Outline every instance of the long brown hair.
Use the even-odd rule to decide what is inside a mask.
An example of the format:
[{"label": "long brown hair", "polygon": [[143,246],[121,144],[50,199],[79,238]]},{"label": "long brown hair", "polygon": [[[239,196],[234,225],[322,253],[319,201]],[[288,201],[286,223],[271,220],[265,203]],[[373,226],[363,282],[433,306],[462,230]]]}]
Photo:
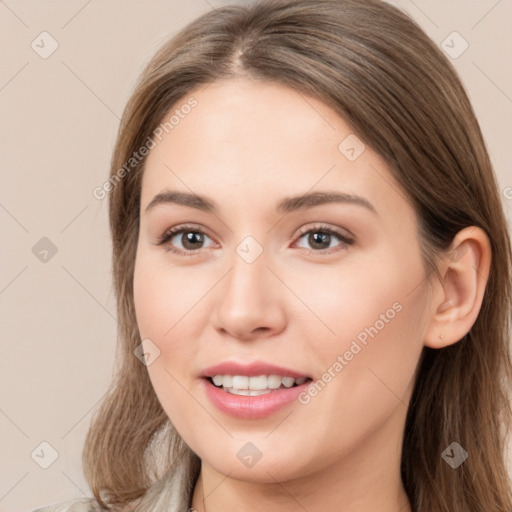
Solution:
[{"label": "long brown hair", "polygon": [[[113,509],[130,508],[163,473],[185,466],[190,489],[197,479],[200,462],[173,427],[155,395],[145,366],[133,355],[141,341],[135,318],[132,283],[138,234],[141,181],[145,159],[133,158],[169,113],[186,95],[217,79],[242,76],[279,83],[319,99],[339,113],[363,142],[384,158],[413,205],[419,221],[422,256],[428,279],[438,275],[437,264],[459,231],[468,226],[480,226],[491,241],[492,263],[482,306],[473,327],[461,341],[440,350],[424,348],[408,413],[402,450],[401,477],[414,512],[511,512],[512,498],[504,454],[512,415],[508,391],[512,378],[509,339],[511,330],[512,254],[509,235],[495,177],[481,132],[467,95],[452,65],[421,28],[401,11],[379,0],[267,0],[218,8],[198,18],[165,44],[146,66],[123,113],[111,164],[109,184],[109,210],[113,247],[113,275],[119,320],[118,364],[112,386],[95,414],[86,439],[83,455],[84,473],[99,504]],[[443,461],[440,454],[455,440],[470,454],[468,458],[456,471]],[[158,461],[152,448],[165,445],[165,457]]]}]

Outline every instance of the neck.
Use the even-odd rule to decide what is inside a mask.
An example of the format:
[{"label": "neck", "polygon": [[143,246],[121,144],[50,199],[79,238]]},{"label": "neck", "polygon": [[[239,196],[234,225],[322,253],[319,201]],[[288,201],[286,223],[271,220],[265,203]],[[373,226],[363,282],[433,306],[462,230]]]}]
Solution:
[{"label": "neck", "polygon": [[203,461],[199,477],[192,498],[192,508],[199,512],[216,512],[234,509],[238,512],[294,512],[306,510],[310,512],[324,512],[329,509],[346,512],[365,512],[369,510],[381,512],[412,512],[401,480],[400,471],[401,447],[406,409],[399,405],[388,422],[362,439],[358,446],[333,464],[313,473],[303,474],[292,480],[261,483],[237,480],[224,475]]}]

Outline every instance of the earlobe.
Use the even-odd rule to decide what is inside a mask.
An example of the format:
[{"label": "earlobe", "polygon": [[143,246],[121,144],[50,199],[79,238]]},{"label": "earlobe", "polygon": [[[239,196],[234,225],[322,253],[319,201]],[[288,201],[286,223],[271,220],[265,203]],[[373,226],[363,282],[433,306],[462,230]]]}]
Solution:
[{"label": "earlobe", "polygon": [[463,338],[469,331],[477,319],[482,303],[489,275],[491,260],[491,246],[487,235],[480,227],[472,226],[463,229],[455,237],[446,255],[440,264],[441,283],[436,283],[438,290],[436,298],[431,305],[432,311],[430,320],[424,339],[425,346],[432,348],[441,348],[454,344]]}]

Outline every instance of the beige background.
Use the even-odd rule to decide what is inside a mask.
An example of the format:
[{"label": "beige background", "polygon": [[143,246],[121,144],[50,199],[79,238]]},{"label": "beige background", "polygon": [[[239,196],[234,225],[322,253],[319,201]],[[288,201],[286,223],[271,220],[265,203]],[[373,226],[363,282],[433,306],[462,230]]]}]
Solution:
[{"label": "beige background", "polygon": [[[0,409],[0,512],[19,511],[90,494],[81,472],[80,455],[91,412],[105,394],[113,369],[116,327],[115,310],[110,281],[110,244],[107,226],[107,203],[94,198],[91,191],[105,181],[119,118],[139,71],[162,42],[194,17],[226,2],[208,0],[172,1],[0,1],[0,62],[1,156],[0,220],[2,229],[0,299],[2,343]],[[507,216],[511,219],[512,189],[510,135],[512,131],[512,67],[506,59],[512,47],[512,2],[508,0],[415,0],[397,0],[393,3],[410,13],[439,45],[455,30],[470,44],[468,50],[452,61],[460,73],[477,112],[499,180]],[[44,263],[31,250],[45,236],[58,249],[54,256],[49,252]],[[52,49],[49,36],[37,37],[45,30],[58,42],[58,49],[45,60],[31,47],[32,40],[39,53]],[[52,449],[40,443],[47,441],[59,456],[46,470],[39,465],[52,462]],[[451,52],[462,49],[463,40],[450,38]]]}]

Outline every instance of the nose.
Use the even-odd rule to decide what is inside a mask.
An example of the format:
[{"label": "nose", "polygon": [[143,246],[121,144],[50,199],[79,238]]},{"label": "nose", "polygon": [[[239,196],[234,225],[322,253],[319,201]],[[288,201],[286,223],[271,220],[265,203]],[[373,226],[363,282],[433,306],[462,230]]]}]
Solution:
[{"label": "nose", "polygon": [[250,264],[235,253],[233,259],[232,267],[218,289],[214,318],[215,328],[224,335],[228,334],[240,340],[250,340],[271,337],[285,329],[286,319],[282,284],[268,267],[265,252]]}]

